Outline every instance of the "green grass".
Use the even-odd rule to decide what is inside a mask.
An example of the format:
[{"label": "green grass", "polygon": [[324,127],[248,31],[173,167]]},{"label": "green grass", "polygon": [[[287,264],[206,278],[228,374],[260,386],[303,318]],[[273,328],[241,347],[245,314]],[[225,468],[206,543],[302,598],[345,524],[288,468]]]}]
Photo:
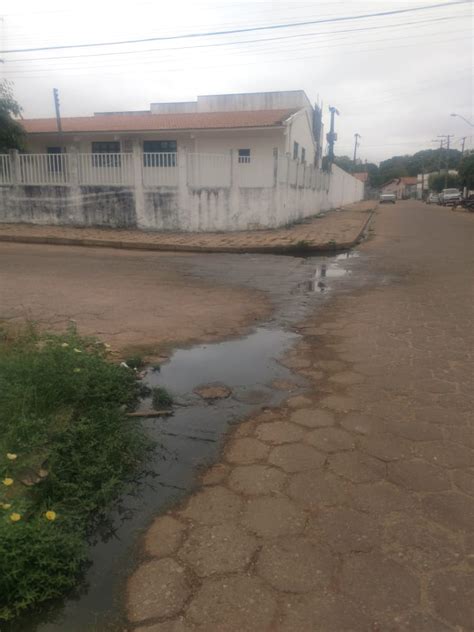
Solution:
[{"label": "green grass", "polygon": [[139,389],[134,372],[109,362],[104,346],[71,331],[64,335],[41,335],[31,328],[15,337],[0,333],[0,621],[13,619],[27,609],[64,594],[76,584],[84,565],[87,537],[106,514],[107,510],[131,479],[149,445],[136,422],[125,415],[137,400]]},{"label": "green grass", "polygon": [[156,387],[152,389],[152,403],[155,410],[166,409],[171,407],[173,403],[173,398],[164,388],[160,387]]}]

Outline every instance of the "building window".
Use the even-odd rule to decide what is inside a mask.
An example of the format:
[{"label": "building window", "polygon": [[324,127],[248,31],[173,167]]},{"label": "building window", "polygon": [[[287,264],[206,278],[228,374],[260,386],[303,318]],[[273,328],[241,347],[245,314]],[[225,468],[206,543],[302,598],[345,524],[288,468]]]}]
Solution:
[{"label": "building window", "polygon": [[62,162],[60,156],[62,152],[61,147],[57,146],[47,147],[48,161],[48,170],[51,172],[55,172],[57,173],[62,171]]},{"label": "building window", "polygon": [[94,167],[121,167],[120,146],[120,142],[116,141],[106,141],[104,142],[100,141],[98,142],[92,142],[92,153],[97,155],[92,157],[92,163]]},{"label": "building window", "polygon": [[306,152],[305,148],[302,148],[301,151],[301,162],[303,162],[303,164],[306,160]]},{"label": "building window", "polygon": [[238,162],[241,163],[250,163],[251,159],[251,154],[250,149],[239,149],[238,152]]},{"label": "building window", "polygon": [[175,167],[176,163],[177,141],[173,140],[149,140],[143,142],[144,160],[144,166],[149,167]]},{"label": "building window", "polygon": [[293,159],[296,160],[298,159],[299,153],[299,144],[296,142],[294,142],[293,147]]}]

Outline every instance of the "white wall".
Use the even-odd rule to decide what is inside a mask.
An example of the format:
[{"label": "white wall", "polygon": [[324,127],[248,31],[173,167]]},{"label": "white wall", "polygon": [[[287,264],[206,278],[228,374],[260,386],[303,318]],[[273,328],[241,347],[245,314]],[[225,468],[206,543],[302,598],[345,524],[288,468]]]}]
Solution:
[{"label": "white wall", "polygon": [[293,158],[293,143],[296,141],[299,145],[299,152],[298,159],[301,160],[301,149],[304,147],[306,151],[306,155],[305,159],[308,164],[313,164],[315,151],[315,146],[312,129],[312,126],[309,119],[309,115],[306,110],[302,110],[294,115],[287,124],[286,147],[286,152],[290,154]]}]

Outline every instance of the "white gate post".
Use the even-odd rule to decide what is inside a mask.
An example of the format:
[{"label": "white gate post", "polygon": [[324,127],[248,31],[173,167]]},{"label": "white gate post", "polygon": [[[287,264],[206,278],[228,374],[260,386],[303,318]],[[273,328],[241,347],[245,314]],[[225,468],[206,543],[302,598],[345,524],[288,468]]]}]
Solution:
[{"label": "white gate post", "polygon": [[143,181],[143,154],[140,141],[139,139],[133,139],[133,163],[134,185],[134,190],[135,212],[137,228],[150,228],[147,221],[145,206],[145,199]]},{"label": "white gate post", "polygon": [[10,166],[11,180],[13,184],[17,185],[21,184],[21,168],[20,163],[19,152],[16,148],[9,151],[10,157]]}]

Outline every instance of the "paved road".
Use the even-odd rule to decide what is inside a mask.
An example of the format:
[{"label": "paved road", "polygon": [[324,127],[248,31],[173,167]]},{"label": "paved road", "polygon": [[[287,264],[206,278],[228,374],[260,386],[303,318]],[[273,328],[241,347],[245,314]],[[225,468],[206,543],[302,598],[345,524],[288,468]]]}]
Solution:
[{"label": "paved road", "polygon": [[474,628],[474,521],[473,342],[474,216],[412,202],[381,208],[375,223],[375,236],[363,246],[362,271],[380,282],[339,295],[300,326],[304,337],[285,363],[309,379],[312,387],[302,396],[290,397],[283,408],[265,412],[241,425],[227,446],[221,463],[203,477],[204,487],[184,506],[157,520],[146,539],[147,560],[129,581],[128,608],[132,629],[142,632],[236,631],[407,632],[468,632]]}]

